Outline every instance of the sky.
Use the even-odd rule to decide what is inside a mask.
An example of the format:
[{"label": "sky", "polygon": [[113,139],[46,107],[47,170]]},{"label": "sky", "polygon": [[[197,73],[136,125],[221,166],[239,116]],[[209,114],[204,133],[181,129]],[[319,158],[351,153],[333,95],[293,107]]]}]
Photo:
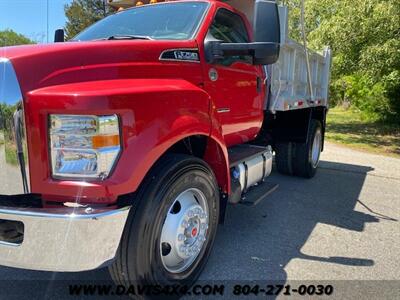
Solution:
[{"label": "sky", "polygon": [[[71,0],[0,0],[0,30],[11,29],[18,33],[20,33],[39,43],[46,43],[48,38],[51,43],[54,38],[54,32],[56,29],[64,27],[66,20],[64,13],[64,5],[73,1]],[[49,9],[48,11],[49,19],[48,17],[49,36],[47,36],[47,1]]]}]

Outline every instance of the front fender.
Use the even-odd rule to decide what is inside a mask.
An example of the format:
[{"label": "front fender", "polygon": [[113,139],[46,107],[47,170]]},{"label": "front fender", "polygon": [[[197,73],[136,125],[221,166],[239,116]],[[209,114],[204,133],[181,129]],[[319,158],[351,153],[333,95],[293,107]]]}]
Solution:
[{"label": "front fender", "polygon": [[[113,203],[119,195],[135,192],[146,174],[157,159],[170,147],[179,140],[192,135],[211,135],[211,122],[209,114],[210,98],[206,92],[197,86],[185,80],[149,79],[129,79],[127,80],[96,81],[54,86],[36,90],[28,93],[26,101],[26,117],[28,126],[27,130],[30,158],[30,170],[35,173],[31,176],[32,193],[42,194],[44,198],[59,201],[74,200],[82,202],[92,202]],[[120,158],[111,176],[103,182],[89,182],[61,181],[52,179],[49,161],[48,140],[48,114],[93,114],[104,115],[117,113],[121,120],[123,148]]]}]

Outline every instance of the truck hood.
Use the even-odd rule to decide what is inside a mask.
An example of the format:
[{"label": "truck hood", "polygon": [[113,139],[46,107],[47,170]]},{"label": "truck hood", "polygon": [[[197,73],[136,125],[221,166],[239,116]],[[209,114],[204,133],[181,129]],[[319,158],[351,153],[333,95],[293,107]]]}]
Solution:
[{"label": "truck hood", "polygon": [[0,57],[10,60],[15,70],[23,95],[30,91],[48,86],[87,81],[132,78],[139,78],[154,77],[154,67],[158,68],[157,73],[161,78],[172,76],[162,70],[165,63],[160,61],[160,54],[167,49],[194,49],[198,47],[195,41],[159,41],[137,40],[126,40],[124,41],[69,42],[64,43],[44,45],[32,45],[0,48]]}]

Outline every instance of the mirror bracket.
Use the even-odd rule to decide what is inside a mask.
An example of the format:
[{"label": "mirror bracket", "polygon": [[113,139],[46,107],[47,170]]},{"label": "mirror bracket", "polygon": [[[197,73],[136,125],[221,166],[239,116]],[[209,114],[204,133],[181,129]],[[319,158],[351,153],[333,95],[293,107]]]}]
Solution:
[{"label": "mirror bracket", "polygon": [[55,32],[54,41],[55,43],[64,42],[65,42],[65,34],[64,29],[57,29]]}]

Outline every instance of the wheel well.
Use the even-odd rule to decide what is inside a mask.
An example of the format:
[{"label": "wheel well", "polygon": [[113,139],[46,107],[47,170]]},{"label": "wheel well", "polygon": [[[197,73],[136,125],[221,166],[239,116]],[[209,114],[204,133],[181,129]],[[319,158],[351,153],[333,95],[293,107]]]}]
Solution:
[{"label": "wheel well", "polygon": [[227,172],[227,163],[224,156],[222,148],[216,141],[211,138],[207,136],[201,135],[193,135],[185,138],[179,141],[169,148],[166,152],[167,153],[185,154],[194,156],[202,159],[209,164],[215,175],[219,186],[222,193],[227,193],[229,189],[229,180]]},{"label": "wheel well", "polygon": [[[214,173],[220,190],[220,215],[219,222],[223,223],[225,218],[225,214],[230,186],[229,161],[226,161],[223,149],[217,141],[205,135],[194,135],[185,138],[175,143],[156,161],[154,163],[152,167],[149,171],[146,176],[151,173],[151,171],[157,164],[160,161],[168,154],[182,154],[191,155],[205,161],[210,167]],[[130,194],[120,196],[118,200],[118,204],[121,208],[127,205],[131,205],[131,201],[135,198],[135,192]]]},{"label": "wheel well", "polygon": [[303,143],[307,142],[308,133],[311,119],[315,119],[320,121],[322,125],[323,137],[325,133],[326,118],[327,108],[323,107],[314,107],[316,108],[311,108],[280,112],[273,115],[269,113],[266,113],[261,132],[256,141],[260,144],[274,144],[288,142]]},{"label": "wheel well", "polygon": [[203,159],[206,149],[208,136],[196,135],[194,136],[187,137],[179,141],[169,148],[165,153],[185,154],[194,156]]},{"label": "wheel well", "polygon": [[230,176],[228,168],[228,163],[225,158],[223,149],[215,140],[207,136],[201,135],[195,135],[184,138],[176,143],[167,150],[165,154],[169,154],[173,153],[178,154],[185,154],[194,156],[203,160],[207,163],[214,172],[220,192],[220,210],[219,223],[224,224],[228,196],[230,187]]}]

